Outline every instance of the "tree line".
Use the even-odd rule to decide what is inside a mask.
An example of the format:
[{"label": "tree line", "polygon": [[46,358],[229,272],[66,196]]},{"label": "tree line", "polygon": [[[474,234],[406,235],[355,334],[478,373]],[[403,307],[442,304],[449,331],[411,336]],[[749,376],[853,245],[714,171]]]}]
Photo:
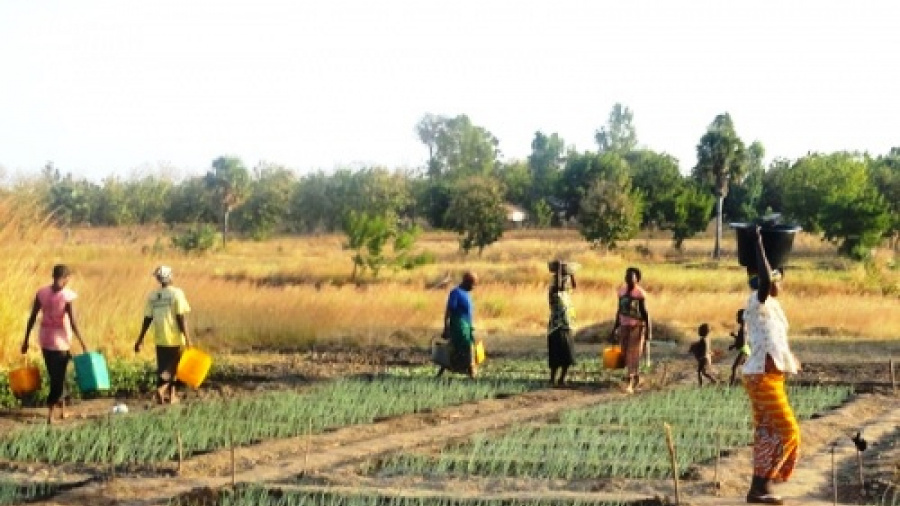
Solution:
[{"label": "tree line", "polygon": [[[374,273],[390,262],[409,262],[408,252],[422,226],[457,231],[463,251],[479,250],[500,238],[506,225],[506,203],[518,206],[527,211],[529,225],[537,227],[576,226],[587,240],[603,248],[613,248],[643,229],[670,230],[674,246],[680,248],[684,240],[706,229],[711,219],[717,220],[714,256],[718,256],[723,222],[750,221],[773,211],[838,245],[841,253],[860,259],[886,238],[896,246],[900,232],[900,147],[877,157],[863,152],[810,153],[796,160],[776,159],[765,167],[763,143],[742,141],[729,114],[718,114],[697,142],[697,162],[690,174],[682,174],[674,156],[639,145],[632,110],[618,103],[595,134],[596,150],[576,151],[556,133],[535,132],[527,159],[502,162],[498,139],[486,128],[475,124],[466,116],[424,115],[413,129],[429,153],[425,168],[396,170],[380,167],[321,171],[300,175],[281,165],[264,163],[250,169],[236,156],[223,156],[213,160],[207,173],[177,181],[152,174],[124,179],[113,175],[98,183],[63,173],[49,162],[38,179],[5,191],[26,192],[41,202],[60,225],[110,226],[159,224],[188,225],[209,234],[219,230],[223,241],[231,232],[261,240],[277,233],[346,233],[356,269]],[[198,247],[195,240],[180,245]]]}]

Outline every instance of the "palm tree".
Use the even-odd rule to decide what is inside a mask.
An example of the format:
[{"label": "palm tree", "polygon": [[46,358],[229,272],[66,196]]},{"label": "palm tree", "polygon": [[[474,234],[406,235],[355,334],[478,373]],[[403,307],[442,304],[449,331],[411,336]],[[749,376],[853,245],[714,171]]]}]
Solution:
[{"label": "palm tree", "polygon": [[212,190],[222,210],[222,233],[223,247],[225,246],[228,229],[229,214],[246,199],[250,184],[250,176],[242,161],[238,158],[232,157],[220,157],[212,162],[212,168],[207,174],[206,179],[207,187]]},{"label": "palm tree", "polygon": [[710,185],[716,198],[716,233],[713,257],[719,260],[721,252],[723,202],[728,193],[729,185],[732,180],[739,181],[743,176],[747,166],[744,143],[736,134],[732,119],[728,113],[717,115],[697,146],[697,164],[693,170],[693,177],[702,183]]}]

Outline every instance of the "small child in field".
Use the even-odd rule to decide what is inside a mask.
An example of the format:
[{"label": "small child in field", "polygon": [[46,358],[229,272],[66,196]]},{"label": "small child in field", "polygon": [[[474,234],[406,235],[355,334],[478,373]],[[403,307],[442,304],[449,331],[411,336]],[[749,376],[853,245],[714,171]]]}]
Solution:
[{"label": "small child in field", "polygon": [[736,316],[736,321],[738,325],[738,330],[736,334],[732,332],[730,335],[734,338],[735,342],[727,349],[732,350],[739,350],[733,365],[729,385],[734,386],[737,381],[737,369],[745,363],[750,354],[750,347],[745,337],[744,309],[739,309]]},{"label": "small child in field", "polygon": [[698,327],[699,340],[691,344],[689,351],[693,354],[696,359],[698,364],[697,368],[698,384],[702,387],[704,375],[708,380],[714,384],[718,383],[716,378],[711,375],[712,351],[707,340],[709,333],[709,328],[708,324],[704,323]]}]

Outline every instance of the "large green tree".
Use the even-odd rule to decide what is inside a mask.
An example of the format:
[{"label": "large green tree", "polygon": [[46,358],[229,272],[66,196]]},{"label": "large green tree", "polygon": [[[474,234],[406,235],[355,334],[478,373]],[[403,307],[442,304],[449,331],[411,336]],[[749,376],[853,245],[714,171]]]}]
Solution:
[{"label": "large green tree", "polygon": [[566,217],[571,218],[577,216],[581,208],[581,201],[595,181],[599,179],[620,181],[623,177],[628,178],[629,168],[627,163],[618,153],[608,152],[600,154],[588,152],[580,153],[571,152],[567,157],[566,165],[559,179],[557,193],[563,201],[566,208]]},{"label": "large green tree", "polygon": [[595,134],[595,138],[600,152],[614,152],[623,156],[637,147],[637,137],[636,130],[633,124],[633,114],[631,110],[620,103],[616,103],[613,107],[608,117],[607,125],[600,128]]},{"label": "large green tree", "polygon": [[428,175],[434,178],[447,178],[454,180],[465,177],[492,175],[496,168],[499,156],[499,142],[486,128],[473,124],[466,114],[451,118],[426,114],[416,127],[420,139],[429,149]]},{"label": "large green tree", "polygon": [[780,178],[782,196],[785,214],[809,231],[822,233],[825,238],[838,244],[840,252],[855,258],[864,258],[890,228],[890,208],[872,181],[867,158],[853,153],[833,153],[828,155],[812,154],[798,160]]},{"label": "large green tree", "polygon": [[578,216],[579,229],[583,237],[596,246],[614,249],[618,242],[634,238],[640,227],[643,203],[640,193],[633,190],[629,178],[625,176],[614,178],[598,178],[591,185],[580,203],[580,210]]},{"label": "large green tree", "polygon": [[534,213],[539,202],[544,201],[546,206],[546,200],[554,195],[556,186],[562,171],[563,158],[565,154],[565,145],[563,140],[556,132],[548,136],[538,130],[535,134],[531,144],[531,152],[527,161],[531,176],[531,187],[528,193],[526,201],[521,203],[530,211]]},{"label": "large green tree", "polygon": [[765,150],[762,144],[758,141],[754,141],[746,149],[747,163],[745,174],[740,180],[732,182],[728,193],[723,202],[723,215],[733,221],[750,221],[763,214],[765,209],[761,207],[765,174],[764,160]]},{"label": "large green tree", "polygon": [[693,170],[693,176],[700,182],[710,186],[716,198],[716,227],[715,242],[713,254],[714,258],[719,259],[721,255],[721,248],[723,201],[728,194],[729,186],[732,181],[738,181],[743,177],[747,164],[744,143],[736,133],[732,119],[728,113],[717,115],[710,125],[697,146],[697,163]]},{"label": "large green tree", "polygon": [[486,177],[472,177],[457,182],[451,189],[449,206],[446,213],[445,222],[448,227],[459,234],[460,247],[466,253],[476,247],[480,256],[485,247],[500,239],[503,233],[506,217],[500,185],[494,179]]},{"label": "large green tree", "polygon": [[206,181],[215,198],[220,211],[223,247],[226,245],[230,215],[235,208],[242,204],[249,194],[250,186],[250,174],[239,157],[219,157],[213,161],[211,170],[207,174]]},{"label": "large green tree", "polygon": [[633,188],[643,194],[645,205],[642,221],[642,225],[646,227],[656,226],[662,228],[673,219],[671,214],[672,204],[685,185],[684,177],[681,175],[677,159],[670,155],[649,150],[636,150],[628,153],[625,158],[629,165]]},{"label": "large green tree", "polygon": [[292,193],[296,186],[296,178],[292,172],[281,166],[269,164],[261,164],[255,168],[248,198],[235,212],[235,221],[239,230],[256,240],[262,240],[272,235],[282,223],[284,217],[288,215]]},{"label": "large green tree", "polygon": [[881,156],[870,162],[871,172],[871,178],[875,186],[888,204],[890,209],[891,221],[889,232],[893,248],[897,249],[900,245],[900,147],[893,147],[887,155]]},{"label": "large green tree", "polygon": [[682,249],[683,241],[705,230],[708,225],[710,215],[715,204],[715,197],[695,182],[686,181],[681,184],[677,193],[673,195],[668,204],[670,208],[667,212],[663,228],[671,230],[673,235],[673,243],[676,249]]}]

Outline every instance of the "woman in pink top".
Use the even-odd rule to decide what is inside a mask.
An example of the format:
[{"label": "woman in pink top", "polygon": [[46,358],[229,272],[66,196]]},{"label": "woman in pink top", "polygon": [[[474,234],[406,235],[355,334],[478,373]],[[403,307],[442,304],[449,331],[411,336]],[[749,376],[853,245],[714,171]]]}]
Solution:
[{"label": "woman in pink top", "polygon": [[614,341],[617,331],[621,348],[624,355],[627,374],[625,389],[627,393],[633,393],[634,389],[640,384],[639,371],[640,359],[644,351],[645,343],[652,339],[652,326],[645,302],[646,296],[644,291],[639,285],[641,278],[641,271],[635,267],[628,267],[625,274],[625,285],[618,290],[618,304],[615,320],[610,339]]},{"label": "woman in pink top", "polygon": [[66,370],[71,357],[70,353],[72,333],[76,336],[83,350],[87,351],[76,322],[72,303],[77,296],[75,292],[66,287],[71,273],[66,265],[57,265],[52,269],[53,283],[38,290],[34,300],[31,313],[27,325],[25,337],[21,350],[24,355],[28,352],[29,338],[39,312],[43,313],[39,330],[39,340],[50,381],[50,391],[47,399],[48,409],[48,423],[52,423],[54,408],[60,407],[60,418],[65,418],[63,398]]}]

